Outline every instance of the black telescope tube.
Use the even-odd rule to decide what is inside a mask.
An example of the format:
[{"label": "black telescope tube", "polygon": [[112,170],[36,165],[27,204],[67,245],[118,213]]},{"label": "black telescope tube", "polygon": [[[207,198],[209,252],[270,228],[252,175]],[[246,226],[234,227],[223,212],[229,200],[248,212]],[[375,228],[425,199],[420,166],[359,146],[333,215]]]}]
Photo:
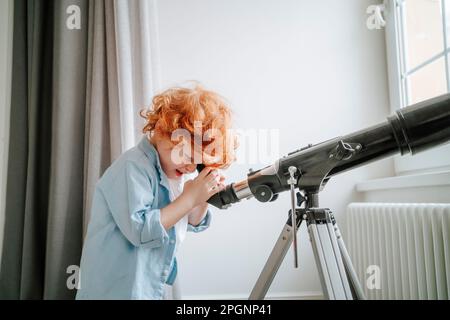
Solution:
[{"label": "black telescope tube", "polygon": [[[432,148],[450,141],[450,93],[399,110],[384,122],[368,128],[312,146],[305,147],[282,158],[273,165],[258,171],[250,173],[246,179],[235,184],[231,184],[224,190],[210,198],[207,202],[219,208],[224,208],[244,198],[255,197],[261,202],[273,201],[278,193],[290,189],[287,183],[288,175],[288,167],[293,166],[297,167],[302,174],[299,178],[297,187],[302,190],[306,190],[312,185],[320,184],[324,180],[328,181],[332,176],[374,161],[398,154],[415,154]],[[354,146],[359,146],[359,150],[350,157],[334,162],[329,161],[330,154],[336,154],[337,146],[341,141]]]},{"label": "black telescope tube", "polygon": [[445,95],[399,110],[396,114],[396,119],[388,119],[395,124],[397,120],[400,125],[400,129],[403,135],[403,139],[398,139],[403,142],[400,146],[402,155],[409,152],[413,155],[419,152],[424,151],[448,141],[450,133],[450,125],[449,121],[450,115],[450,95]]},{"label": "black telescope tube", "polygon": [[343,137],[343,141],[360,142],[363,146],[363,150],[360,154],[356,154],[351,160],[342,162],[329,172],[329,177],[364,164],[399,153],[403,155],[410,153],[414,155],[450,141],[450,94],[446,94],[399,110],[393,115],[389,117],[387,122],[378,125]]}]

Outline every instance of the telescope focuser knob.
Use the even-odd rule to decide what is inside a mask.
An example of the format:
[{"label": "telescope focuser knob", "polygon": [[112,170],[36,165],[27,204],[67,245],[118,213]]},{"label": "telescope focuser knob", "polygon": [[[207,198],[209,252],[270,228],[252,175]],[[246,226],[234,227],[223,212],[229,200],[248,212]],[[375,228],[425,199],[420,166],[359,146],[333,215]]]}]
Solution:
[{"label": "telescope focuser knob", "polygon": [[297,202],[297,206],[300,207],[301,207],[304,202],[306,202],[307,199],[299,192],[296,193]]},{"label": "telescope focuser knob", "polygon": [[330,154],[330,158],[334,158],[337,160],[348,160],[352,158],[354,154],[362,149],[361,145],[359,144],[355,144],[347,143],[341,140],[342,141],[339,141],[334,152]]},{"label": "telescope focuser knob", "polygon": [[256,188],[255,197],[258,201],[263,202],[268,202],[273,200],[274,195],[273,191],[267,186],[265,185],[261,185]]}]

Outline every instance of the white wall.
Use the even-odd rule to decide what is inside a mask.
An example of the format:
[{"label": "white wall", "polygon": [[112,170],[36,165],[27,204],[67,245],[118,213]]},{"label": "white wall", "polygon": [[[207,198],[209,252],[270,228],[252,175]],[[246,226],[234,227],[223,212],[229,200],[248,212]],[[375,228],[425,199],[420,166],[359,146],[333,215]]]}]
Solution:
[{"label": "white wall", "polygon": [[9,130],[10,94],[11,78],[11,63],[12,41],[12,16],[13,0],[2,0],[0,3],[0,252],[2,249],[3,237],[4,215],[5,190],[6,170],[7,154]]},{"label": "white wall", "polygon": [[[166,0],[158,2],[162,83],[166,87],[187,80],[195,79],[228,98],[235,112],[236,125],[241,128],[280,128],[280,153],[285,154],[309,143],[315,143],[360,129],[383,120],[389,112],[384,37],[383,31],[369,31],[366,27],[366,8],[377,1],[347,0],[343,1],[269,0],[226,1],[214,0]],[[262,204],[254,200],[243,202],[223,212],[215,210],[211,228],[203,234],[188,236],[180,255],[180,278],[185,298],[247,297],[263,266],[286,220],[289,201],[287,192],[274,203]],[[318,295],[321,290],[307,234],[303,226],[299,236],[300,269],[294,270],[291,249],[269,292],[269,296],[297,297]],[[392,160],[386,160],[337,176],[322,193],[322,205],[334,209],[342,230],[345,225],[343,214],[348,203],[361,200],[354,190],[355,183],[369,179],[393,174]],[[227,173],[229,182],[242,179],[250,167],[257,169],[268,163],[247,165],[235,165]]]}]

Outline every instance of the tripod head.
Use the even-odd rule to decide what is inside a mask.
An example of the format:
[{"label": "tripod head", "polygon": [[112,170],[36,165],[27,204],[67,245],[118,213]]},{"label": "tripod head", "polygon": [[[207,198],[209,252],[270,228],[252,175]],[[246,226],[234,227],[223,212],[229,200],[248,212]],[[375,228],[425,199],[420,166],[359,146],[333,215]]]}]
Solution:
[{"label": "tripod head", "polygon": [[450,141],[450,93],[399,110],[384,122],[368,128],[314,145],[310,145],[290,153],[277,161],[272,165],[248,174],[246,179],[229,185],[222,191],[210,198],[208,202],[218,208],[224,209],[234,203],[246,198],[255,198],[261,202],[275,201],[279,193],[289,190],[290,167],[297,168],[295,175],[296,187],[308,195],[309,207],[318,206],[317,194],[321,191],[331,177],[356,167],[400,153],[402,155],[409,153],[413,155]]}]

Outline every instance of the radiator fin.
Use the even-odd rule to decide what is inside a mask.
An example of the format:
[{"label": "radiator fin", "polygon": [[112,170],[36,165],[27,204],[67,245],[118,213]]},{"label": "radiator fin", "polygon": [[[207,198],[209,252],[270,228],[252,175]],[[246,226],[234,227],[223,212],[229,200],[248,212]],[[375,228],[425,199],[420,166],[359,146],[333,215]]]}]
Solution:
[{"label": "radiator fin", "polygon": [[[345,240],[356,271],[360,279],[368,299],[435,299],[448,300],[450,296],[450,204],[401,204],[379,203],[353,203],[348,206]],[[369,289],[366,282],[369,276],[368,271],[369,266],[378,266],[380,270],[380,289]]]}]

